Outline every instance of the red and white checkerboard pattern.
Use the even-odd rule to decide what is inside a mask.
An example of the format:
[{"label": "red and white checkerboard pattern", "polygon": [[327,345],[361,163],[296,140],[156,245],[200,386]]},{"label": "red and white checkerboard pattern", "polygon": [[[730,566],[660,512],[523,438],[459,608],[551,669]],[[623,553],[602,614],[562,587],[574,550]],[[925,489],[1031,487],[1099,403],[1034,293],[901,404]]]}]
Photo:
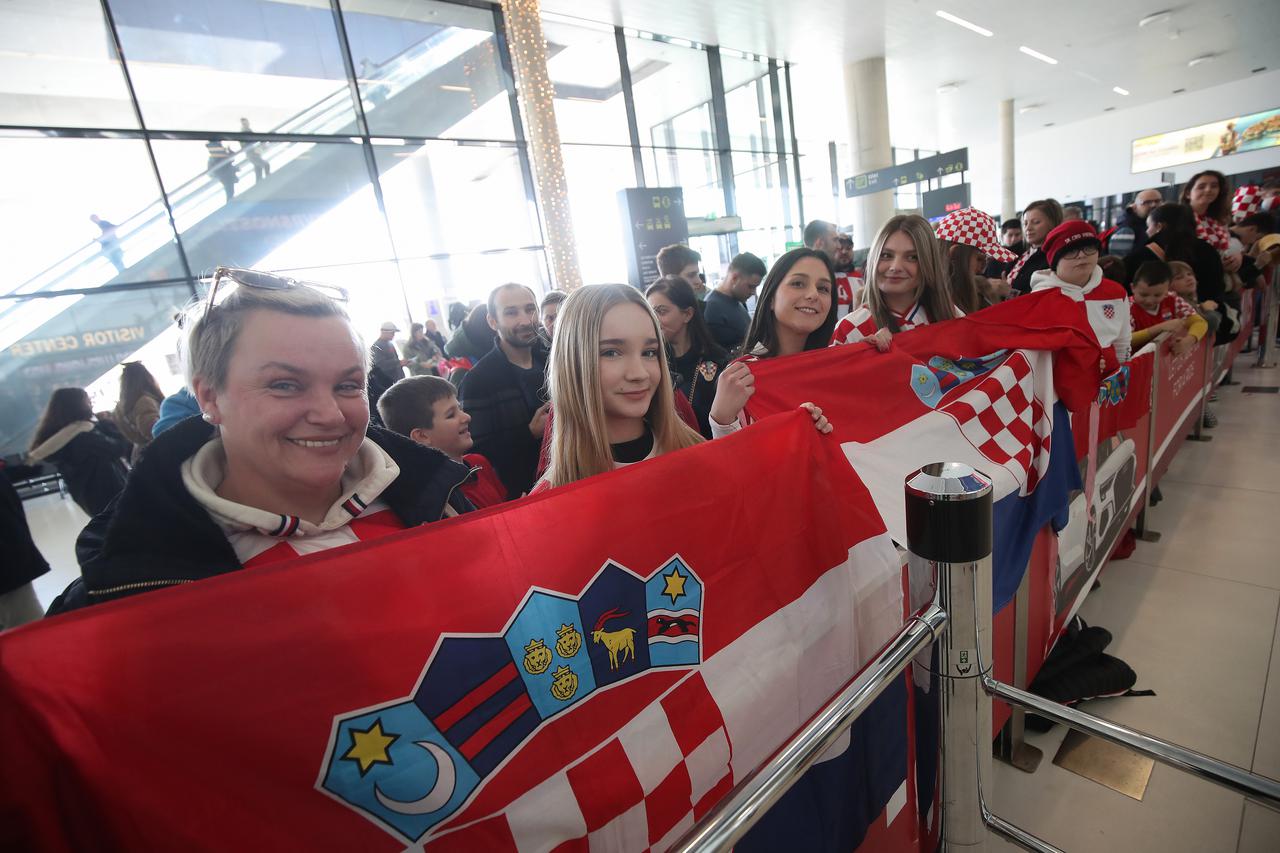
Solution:
[{"label": "red and white checkerboard pattern", "polygon": [[659,700],[645,708],[614,737],[575,764],[559,772],[518,798],[504,811],[507,824],[519,851],[548,850],[569,841],[575,850],[585,846],[592,850],[665,851],[732,788],[731,745],[722,715],[700,673],[694,672]]},{"label": "red and white checkerboard pattern", "polygon": [[1238,222],[1251,215],[1260,211],[1262,206],[1261,188],[1257,185],[1246,185],[1238,188],[1233,197],[1231,208],[1233,221]]},{"label": "red and white checkerboard pattern", "polygon": [[935,225],[935,232],[938,239],[975,247],[994,260],[1001,263],[1009,263],[1016,259],[1015,255],[1000,244],[995,222],[991,216],[981,211],[970,208],[965,208],[946,215]]},{"label": "red and white checkerboard pattern", "polygon": [[1031,364],[1023,353],[1015,352],[1002,364],[956,400],[938,409],[955,419],[966,439],[988,460],[1007,469],[1024,485],[1019,492],[1026,495],[1033,490],[1047,468],[1051,443],[1052,421],[1050,412],[1034,394],[1034,375]]}]

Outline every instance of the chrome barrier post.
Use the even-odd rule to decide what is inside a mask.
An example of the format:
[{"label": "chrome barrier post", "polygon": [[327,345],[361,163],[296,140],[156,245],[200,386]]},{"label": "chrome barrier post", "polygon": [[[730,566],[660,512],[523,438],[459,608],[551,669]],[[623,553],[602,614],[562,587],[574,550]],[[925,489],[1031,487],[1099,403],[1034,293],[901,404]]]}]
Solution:
[{"label": "chrome barrier post", "polygon": [[963,463],[932,463],[911,474],[905,482],[907,542],[913,577],[917,571],[936,571],[939,606],[948,614],[948,626],[938,646],[938,685],[941,708],[941,812],[943,845],[946,850],[983,851],[988,834],[982,800],[983,785],[992,775],[992,733],[991,702],[984,692],[982,679],[990,673],[992,657],[992,491],[990,479]]},{"label": "chrome barrier post", "polygon": [[1256,366],[1260,368],[1274,368],[1277,363],[1275,356],[1275,342],[1278,329],[1277,325],[1280,313],[1280,269],[1273,270],[1271,281],[1264,292],[1264,303],[1261,315],[1255,325],[1259,325],[1259,340]]},{"label": "chrome barrier post", "polygon": [[1149,529],[1147,525],[1147,514],[1150,508],[1150,500],[1154,484],[1154,466],[1156,454],[1156,440],[1158,389],[1162,364],[1161,354],[1166,333],[1155,339],[1155,346],[1153,354],[1152,375],[1150,394],[1148,438],[1146,451],[1147,461],[1142,500],[1142,507],[1137,517],[1134,529],[1136,538],[1141,541],[1156,542],[1160,540],[1160,533]]},{"label": "chrome barrier post", "polygon": [[1215,347],[1212,342],[1201,341],[1201,345],[1205,346],[1205,375],[1200,394],[1200,404],[1193,430],[1187,439],[1191,441],[1207,442],[1212,440],[1212,436],[1202,434],[1205,416],[1208,409],[1209,398],[1216,384],[1214,380],[1215,362]]}]

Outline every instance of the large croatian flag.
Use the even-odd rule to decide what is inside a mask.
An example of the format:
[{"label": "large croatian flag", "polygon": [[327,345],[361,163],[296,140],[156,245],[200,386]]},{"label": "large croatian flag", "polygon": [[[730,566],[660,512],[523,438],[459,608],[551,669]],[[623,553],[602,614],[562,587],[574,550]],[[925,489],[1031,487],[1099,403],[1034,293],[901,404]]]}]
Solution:
[{"label": "large croatian flag", "polygon": [[[730,437],[497,508],[374,541],[99,606],[0,634],[0,848],[30,850],[290,849],[665,850],[800,726],[898,630],[904,619],[900,562],[871,499],[831,438],[819,436],[806,415],[792,411]],[[850,814],[813,829],[851,849],[868,833],[915,825],[907,783],[905,685],[901,680],[851,740],[863,764],[846,767],[827,797],[855,798]]]},{"label": "large croatian flag", "polygon": [[809,400],[824,408],[848,460],[872,495],[894,541],[906,545],[903,482],[911,472],[929,462],[965,462],[992,478],[995,502],[994,605],[1000,610],[1016,593],[1038,530],[1068,508],[1068,492],[1082,486],[1067,411],[1085,411],[1099,392],[1098,346],[1077,304],[1055,291],[1044,291],[994,306],[968,318],[918,328],[895,336],[889,352],[881,354],[868,342],[753,365],[757,390],[747,410],[755,416],[769,415]]}]

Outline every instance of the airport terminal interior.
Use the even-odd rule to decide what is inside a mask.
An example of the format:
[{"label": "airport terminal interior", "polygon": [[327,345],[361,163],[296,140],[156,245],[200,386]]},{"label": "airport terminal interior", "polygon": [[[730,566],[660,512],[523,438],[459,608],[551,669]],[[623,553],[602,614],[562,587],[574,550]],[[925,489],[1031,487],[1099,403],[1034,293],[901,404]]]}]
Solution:
[{"label": "airport terminal interior", "polygon": [[[37,567],[0,569],[0,776],[0,849],[227,849],[228,837],[169,835],[190,806],[196,826],[239,825],[244,849],[307,847],[541,850],[857,850],[1280,851],[1280,2],[1193,4],[955,0],[626,0],[7,0],[0,7],[0,451],[7,494],[3,549]],[[342,597],[342,572],[297,582],[347,548],[365,571],[419,534],[423,565],[465,547],[467,526],[501,529],[511,568],[450,563],[467,585],[416,639],[372,615],[368,635],[317,639],[336,667],[363,660],[362,642],[422,643],[411,663],[368,667],[334,706],[299,713],[296,730],[320,732],[312,762],[247,787],[281,812],[221,801],[201,811],[173,781],[165,819],[122,790],[138,785],[126,700],[90,674],[163,648],[162,663],[121,671],[121,685],[167,709],[136,720],[193,726],[211,690],[161,678],[214,651],[182,628],[207,594],[247,614],[233,653],[269,660],[313,594]],[[232,458],[281,422],[283,391],[231,401],[254,312],[282,319],[260,342],[333,362],[354,345],[364,362],[324,402],[330,423],[359,426],[349,450],[315,428],[245,465]],[[902,515],[904,474],[952,461],[987,484],[984,555],[951,558],[916,549],[906,534],[948,543]],[[918,568],[955,562],[996,589],[969,647],[955,610],[925,634]],[[777,485],[739,483],[714,447],[770,448],[768,415],[816,403],[811,431],[776,458]],[[686,745],[671,697],[695,680],[722,721],[726,774],[698,787],[708,741]],[[880,666],[880,685],[801,768],[778,769],[834,693]],[[284,459],[316,472],[342,452],[319,512],[297,510],[267,481]],[[193,573],[203,541],[138,482],[163,461],[167,480],[228,556]],[[832,577],[783,589],[834,543],[849,574],[847,605],[799,611]],[[1120,726],[1122,735],[1060,723],[990,694],[993,679]],[[632,743],[679,743],[691,779],[673,807],[668,776],[651,787]],[[556,528],[544,541],[592,567],[573,581],[538,574],[520,524]],[[544,602],[548,652],[508,603],[481,607],[485,576]],[[879,635],[866,628],[873,568],[854,559],[881,540],[894,624]],[[436,708],[428,687],[468,636],[467,692]],[[825,488],[848,500],[824,527],[770,508],[790,495],[820,501]],[[787,666],[722,674],[768,631]],[[609,321],[625,308],[647,325],[641,367],[624,367],[631,341]],[[664,543],[664,587],[620,554],[654,552],[632,528]],[[241,737],[263,764],[289,757],[239,731],[212,739],[211,760]],[[762,525],[807,531],[788,569]],[[428,414],[416,428],[394,412],[420,376]],[[587,787],[620,791],[633,766],[643,796],[626,809]],[[323,307],[241,308],[237,298],[291,299],[301,290]],[[644,582],[602,610],[610,569]],[[772,817],[744,806],[751,785],[771,786]],[[402,566],[369,582],[414,598]],[[442,526],[369,543],[392,515],[395,527]],[[402,496],[421,469],[432,510]],[[628,482],[638,490],[620,505],[590,504]],[[655,715],[674,720],[664,742],[639,725]],[[769,610],[730,641],[726,622]],[[733,483],[740,491],[720,505],[700,493]],[[115,449],[90,473],[91,438]],[[447,441],[433,433],[432,417],[461,425]],[[681,540],[677,509],[702,525]],[[820,658],[848,636],[859,650]],[[64,390],[83,414],[60,416]],[[706,566],[742,547],[731,568]],[[247,440],[233,430],[260,415]]]}]

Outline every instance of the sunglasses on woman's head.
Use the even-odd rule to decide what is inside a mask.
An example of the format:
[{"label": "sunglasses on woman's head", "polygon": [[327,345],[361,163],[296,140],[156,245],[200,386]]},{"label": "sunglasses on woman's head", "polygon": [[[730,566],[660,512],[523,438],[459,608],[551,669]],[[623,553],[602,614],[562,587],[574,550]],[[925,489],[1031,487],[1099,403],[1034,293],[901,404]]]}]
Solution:
[{"label": "sunglasses on woman's head", "polygon": [[216,267],[210,286],[202,319],[206,320],[215,303],[216,295],[223,279],[228,279],[238,285],[264,290],[283,291],[301,287],[310,288],[330,298],[344,303],[349,301],[349,294],[345,289],[334,285],[299,280],[277,274],[255,270],[220,266]]}]

